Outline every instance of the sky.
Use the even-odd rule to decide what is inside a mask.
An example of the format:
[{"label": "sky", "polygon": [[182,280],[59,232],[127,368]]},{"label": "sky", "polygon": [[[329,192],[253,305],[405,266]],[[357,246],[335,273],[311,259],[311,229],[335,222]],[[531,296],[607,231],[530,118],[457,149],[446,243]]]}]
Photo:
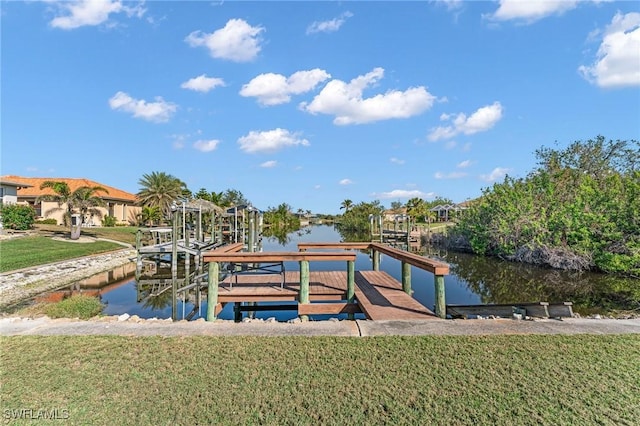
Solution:
[{"label": "sky", "polygon": [[192,192],[238,190],[255,206],[263,210],[285,203],[297,210],[337,214],[343,201],[381,203],[384,207],[416,197],[430,201],[439,196],[460,202],[480,196],[483,190],[508,176],[524,177],[536,167],[535,151],[543,146],[561,149],[572,142],[601,136],[614,140],[640,139],[640,1],[376,1],[260,1],[45,1],[1,1],[1,176],[86,178],[136,194],[142,175],[162,171],[182,180]]}]

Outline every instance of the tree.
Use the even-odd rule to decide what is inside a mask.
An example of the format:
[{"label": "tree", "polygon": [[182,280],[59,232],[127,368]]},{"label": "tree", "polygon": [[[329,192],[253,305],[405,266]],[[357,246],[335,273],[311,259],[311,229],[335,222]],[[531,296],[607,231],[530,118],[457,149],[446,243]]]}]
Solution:
[{"label": "tree", "polygon": [[397,212],[403,208],[403,206],[402,202],[398,201],[395,201],[391,202],[391,210],[394,210],[392,211]]},{"label": "tree", "polygon": [[430,213],[427,203],[423,199],[415,197],[408,200],[406,204],[407,214],[416,219],[416,220],[421,218],[428,222],[430,221]]},{"label": "tree", "polygon": [[340,209],[344,209],[346,214],[353,206],[353,201],[349,199],[345,199],[341,204],[341,205]]},{"label": "tree", "polygon": [[91,187],[87,186],[81,186],[72,192],[67,182],[57,181],[46,181],[41,184],[40,189],[44,189],[48,188],[53,190],[54,194],[48,194],[38,197],[37,202],[46,201],[52,201],[58,203],[58,207],[49,211],[62,210],[62,205],[65,204],[67,208],[64,217],[66,223],[70,224],[71,228],[71,239],[79,239],[81,231],[81,223],[77,223],[75,229],[71,220],[71,216],[77,208],[80,212],[82,221],[84,220],[84,214],[98,210],[94,208],[105,204],[101,197],[96,194],[99,192],[108,192],[105,188],[98,186]]},{"label": "tree", "polygon": [[156,223],[160,222],[162,218],[162,214],[159,207],[155,206],[154,207],[148,206],[143,206],[139,216],[140,222],[148,226],[152,226]]},{"label": "tree", "polygon": [[137,194],[140,206],[158,207],[162,213],[163,217],[168,218],[171,214],[171,205],[182,196],[185,185],[181,180],[171,175],[164,172],[154,172],[148,174],[144,174],[138,183],[142,187]]},{"label": "tree", "polygon": [[[227,189],[222,195],[219,200],[221,204],[217,204],[223,207],[228,207],[244,205],[249,205],[250,203],[240,191],[233,189]],[[212,202],[216,202],[212,200]]]},{"label": "tree", "polygon": [[544,264],[564,269],[591,269],[637,276],[640,272],[640,172],[640,143],[636,141],[607,141],[599,136],[592,140],[574,142],[564,149],[541,148],[535,152],[540,166],[524,178],[515,179],[507,176],[504,181],[484,190],[482,195],[459,219],[459,223],[449,235],[455,238],[463,237],[475,253],[495,255],[510,259]]},{"label": "tree", "polygon": [[43,201],[52,202],[56,202],[59,206],[44,213],[45,215],[51,212],[62,210],[62,205],[66,205],[67,210],[64,215],[63,220],[65,224],[71,223],[71,216],[73,209],[72,200],[73,202],[73,194],[66,182],[54,181],[46,181],[41,184],[40,189],[49,189],[53,190],[54,194],[48,194],[39,196],[36,200],[36,204]]},{"label": "tree", "polygon": [[204,188],[200,188],[196,194],[195,193],[195,198],[204,200],[211,201],[211,193],[209,192]]},{"label": "tree", "polygon": [[108,194],[108,191],[104,188],[100,186],[95,186],[93,187],[82,187],[74,191],[74,207],[78,208],[81,214],[81,219],[84,224],[86,214],[89,214],[101,218],[102,215],[100,211],[97,207],[101,207],[106,205],[105,201],[96,193],[103,192]]}]

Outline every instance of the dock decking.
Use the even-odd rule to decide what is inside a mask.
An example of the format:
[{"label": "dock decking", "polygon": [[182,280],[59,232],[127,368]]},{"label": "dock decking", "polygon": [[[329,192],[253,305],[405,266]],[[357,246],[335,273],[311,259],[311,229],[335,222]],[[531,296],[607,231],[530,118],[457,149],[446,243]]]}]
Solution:
[{"label": "dock decking", "polygon": [[[347,271],[311,271],[309,275],[309,294],[310,304],[298,304],[300,314],[364,313],[367,319],[378,320],[409,319],[437,319],[434,313],[404,292],[401,284],[384,271],[359,271],[355,273],[355,296],[357,304],[353,305],[345,302],[337,303],[337,301],[346,300],[347,284]],[[218,302],[222,304],[233,302],[287,302],[298,301],[300,290],[300,271],[286,271],[285,276],[285,285],[281,288],[281,276],[272,274],[266,275],[252,274],[226,278],[219,283]]]}]

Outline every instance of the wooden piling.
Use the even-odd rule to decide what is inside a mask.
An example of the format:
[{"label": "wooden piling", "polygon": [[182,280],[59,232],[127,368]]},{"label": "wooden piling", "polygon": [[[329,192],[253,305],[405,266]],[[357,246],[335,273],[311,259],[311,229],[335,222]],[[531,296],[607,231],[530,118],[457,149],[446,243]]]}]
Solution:
[{"label": "wooden piling", "polygon": [[[300,283],[299,304],[306,304],[310,303],[309,294],[309,261],[305,260],[299,261],[300,275]],[[304,321],[308,321],[308,315],[300,315],[300,319]]]},{"label": "wooden piling", "polygon": [[435,291],[435,312],[438,317],[442,318],[446,318],[446,313],[445,290],[445,281],[443,275],[434,275]]},{"label": "wooden piling", "polygon": [[177,278],[178,246],[177,234],[178,232],[178,214],[174,213],[172,219],[172,233],[173,231],[172,246],[171,268],[172,278],[172,319],[175,320],[177,319],[177,284],[178,286]]},{"label": "wooden piling", "polygon": [[411,282],[411,264],[405,262],[401,262],[402,266],[402,285],[403,291],[409,295],[413,294],[412,293]]},{"label": "wooden piling", "polygon": [[[346,295],[348,303],[353,303],[355,296],[355,261],[347,261],[347,293]],[[348,319],[352,320],[355,318],[353,313],[348,313]]]},{"label": "wooden piling", "polygon": [[373,260],[372,258],[373,264],[373,270],[375,271],[379,271],[380,265],[380,252],[372,248],[372,254]]},{"label": "wooden piling", "polygon": [[208,282],[207,305],[207,321],[214,321],[216,318],[215,310],[218,303],[218,296],[219,274],[219,262],[209,262]]}]

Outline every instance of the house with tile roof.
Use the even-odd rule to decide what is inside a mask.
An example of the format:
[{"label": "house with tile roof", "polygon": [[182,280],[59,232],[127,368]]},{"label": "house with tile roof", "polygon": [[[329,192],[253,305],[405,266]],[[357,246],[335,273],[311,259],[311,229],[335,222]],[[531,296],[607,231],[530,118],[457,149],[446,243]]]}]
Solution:
[{"label": "house with tile roof", "polygon": [[98,194],[107,204],[103,207],[97,207],[98,214],[89,214],[82,219],[85,226],[101,226],[102,217],[109,216],[115,217],[117,224],[133,224],[137,223],[136,217],[140,214],[141,207],[137,206],[137,197],[133,194],[92,180],[81,178],[60,178],[56,177],[38,178],[9,175],[0,177],[3,187],[5,182],[22,184],[16,187],[17,204],[27,204],[33,206],[39,219],[54,219],[60,224],[64,224],[64,213],[67,209],[66,203],[60,206],[55,202],[39,201],[38,197],[45,195],[55,195],[54,191],[50,188],[39,189],[45,181],[65,182],[72,192],[81,187],[94,187],[98,186],[104,188],[107,192],[99,192]]}]

